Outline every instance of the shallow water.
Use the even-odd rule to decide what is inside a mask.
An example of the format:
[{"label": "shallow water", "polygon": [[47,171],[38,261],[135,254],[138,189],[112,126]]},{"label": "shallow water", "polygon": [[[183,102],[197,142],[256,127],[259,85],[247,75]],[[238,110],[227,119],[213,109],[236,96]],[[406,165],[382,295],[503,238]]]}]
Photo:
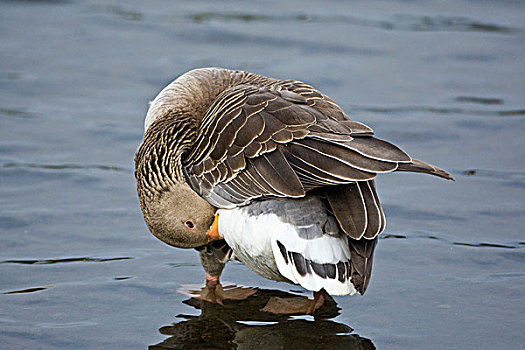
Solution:
[{"label": "shallow water", "polygon": [[[266,1],[248,6],[245,2],[177,1],[0,1],[0,320],[0,342],[3,348],[84,349],[115,348],[200,348],[211,343],[217,348],[260,346],[260,338],[271,344],[304,344],[304,339],[292,335],[303,332],[332,347],[395,349],[517,349],[524,343],[525,243],[525,127],[524,2],[510,1],[373,1],[345,2]],[[248,70],[274,77],[299,79],[311,83],[337,101],[353,118],[371,125],[379,136],[394,142],[416,157],[450,170],[457,181],[453,183],[423,175],[391,174],[380,177],[377,184],[389,223],[376,252],[373,278],[365,296],[334,298],[340,310],[323,321],[306,317],[263,319],[257,309],[267,293],[300,292],[299,287],[263,280],[238,263],[229,264],[223,276],[226,281],[265,289],[251,301],[222,311],[198,304],[176,291],[186,284],[202,283],[203,275],[196,252],[168,248],[148,233],[139,211],[132,169],[134,152],[140,142],[147,104],[163,86],[188,69],[205,66],[219,66]],[[214,335],[224,335],[220,343]]]}]

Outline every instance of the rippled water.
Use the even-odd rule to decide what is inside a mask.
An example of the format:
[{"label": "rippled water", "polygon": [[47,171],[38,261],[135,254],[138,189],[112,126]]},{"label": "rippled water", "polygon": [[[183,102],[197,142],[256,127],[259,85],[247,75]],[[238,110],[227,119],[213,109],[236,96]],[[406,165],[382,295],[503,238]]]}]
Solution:
[{"label": "rippled water", "polygon": [[[516,349],[523,345],[525,278],[525,169],[524,2],[510,1],[361,1],[357,2],[265,1],[255,3],[199,1],[0,1],[0,312],[0,342],[3,348],[83,349],[122,348],[256,348],[284,346],[371,349]],[[147,104],[163,86],[188,69],[205,66],[219,66],[248,70],[274,77],[299,79],[311,83],[337,101],[355,119],[371,125],[379,136],[400,145],[414,156],[450,170],[457,181],[452,183],[422,175],[394,174],[381,176],[377,186],[390,222],[376,252],[373,278],[365,296],[339,297],[327,307],[325,319],[272,317],[258,311],[270,294],[301,292],[299,287],[262,280],[240,264],[230,263],[223,276],[226,281],[263,289],[252,298],[220,308],[200,304],[177,292],[183,285],[203,283],[203,275],[196,252],[168,248],[147,233],[136,199],[132,159],[141,138]]]}]

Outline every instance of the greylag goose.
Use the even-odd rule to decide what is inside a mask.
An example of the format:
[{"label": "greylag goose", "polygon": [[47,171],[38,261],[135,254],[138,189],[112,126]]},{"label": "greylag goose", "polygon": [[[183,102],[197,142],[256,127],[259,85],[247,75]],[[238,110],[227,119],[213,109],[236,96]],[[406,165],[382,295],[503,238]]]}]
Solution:
[{"label": "greylag goose", "polygon": [[[299,81],[274,79],[252,73],[218,68],[201,68],[185,73],[163,89],[152,102],[146,115],[144,136],[135,156],[135,172],[139,200],[146,224],[153,235],[169,245],[182,248],[195,248],[199,251],[208,286],[211,291],[204,299],[221,303],[225,293],[213,292],[226,261],[236,259],[264,278],[298,284],[314,293],[314,300],[300,307],[310,314],[323,304],[324,294],[343,295],[365,292],[371,277],[373,255],[378,235],[384,230],[386,221],[373,181],[377,174],[398,171],[421,172],[452,180],[449,173],[437,167],[415,159],[391,143],[375,138],[372,128],[350,119],[334,101],[311,86]],[[296,306],[279,303],[266,309],[271,312],[298,311]]]}]

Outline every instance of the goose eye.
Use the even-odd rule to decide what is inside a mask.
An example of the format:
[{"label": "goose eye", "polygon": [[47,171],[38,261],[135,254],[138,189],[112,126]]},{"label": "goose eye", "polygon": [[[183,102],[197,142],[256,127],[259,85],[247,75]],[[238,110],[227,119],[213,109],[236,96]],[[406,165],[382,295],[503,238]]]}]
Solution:
[{"label": "goose eye", "polygon": [[194,229],[195,227],[195,226],[192,220],[188,220],[185,222],[185,226],[189,229]]}]

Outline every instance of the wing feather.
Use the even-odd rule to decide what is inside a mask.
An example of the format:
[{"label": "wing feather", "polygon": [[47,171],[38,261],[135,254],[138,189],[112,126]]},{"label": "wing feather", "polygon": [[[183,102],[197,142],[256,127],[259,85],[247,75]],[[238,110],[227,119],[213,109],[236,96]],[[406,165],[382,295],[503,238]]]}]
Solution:
[{"label": "wing feather", "polygon": [[291,142],[286,145],[286,151],[298,158],[302,159],[306,163],[319,168],[337,178],[345,180],[349,182],[359,180],[368,180],[374,178],[376,174],[371,172],[360,170],[345,163],[341,160],[324,153],[317,149],[309,147],[301,142]]},{"label": "wing feather", "polygon": [[380,205],[376,200],[372,192],[370,185],[371,180],[364,182],[359,182],[358,185],[361,191],[362,198],[364,203],[366,207],[367,217],[367,226],[365,231],[363,237],[367,239],[371,239],[375,237],[379,234],[382,223],[382,219],[381,210],[379,209]]},{"label": "wing feather", "polygon": [[365,171],[378,173],[381,172],[390,172],[397,169],[397,163],[393,162],[382,161],[372,158],[365,157],[361,154],[353,150],[342,147],[337,143],[333,142],[321,142],[311,139],[300,140],[301,145],[310,149],[324,154],[328,157],[336,159],[354,168]]},{"label": "wing feather", "polygon": [[[223,91],[209,108],[202,120],[197,138],[192,148],[182,159],[189,185],[211,203],[223,207],[232,207],[246,204],[259,197],[302,197],[308,191],[325,186],[346,185],[353,189],[339,195],[333,194],[330,198],[342,197],[355,200],[354,216],[355,223],[345,222],[349,236],[357,238],[374,236],[384,228],[384,219],[373,183],[368,181],[374,179],[377,173],[388,172],[398,169],[399,164],[411,164],[411,158],[399,148],[387,142],[374,138],[372,129],[361,123],[349,120],[337,104],[307,84],[295,81],[272,81],[266,85],[258,81],[257,83],[234,86]],[[405,165],[401,170],[421,170],[421,165],[417,164],[411,168]],[[359,186],[355,182],[363,182],[369,185]],[[344,214],[344,208],[335,208]],[[427,166],[424,170],[435,171]],[[364,217],[357,220],[359,214]],[[370,218],[370,227],[366,223]],[[367,208],[370,213],[367,218]]]},{"label": "wing feather", "polygon": [[362,238],[366,230],[368,223],[368,219],[367,208],[360,187],[356,182],[341,186],[334,186],[326,187],[324,192],[332,211],[342,229],[350,238],[358,240]]}]

